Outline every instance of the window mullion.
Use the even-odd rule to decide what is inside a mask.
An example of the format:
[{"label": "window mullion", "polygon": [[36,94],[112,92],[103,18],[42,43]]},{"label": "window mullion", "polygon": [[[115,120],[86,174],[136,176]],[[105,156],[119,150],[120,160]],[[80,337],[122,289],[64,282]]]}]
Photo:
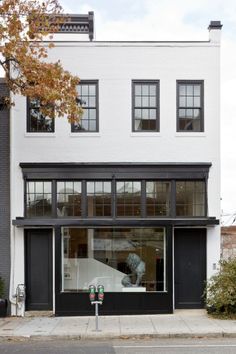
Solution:
[{"label": "window mullion", "polygon": [[56,180],[52,180],[52,217],[55,218],[57,217],[57,191]]}]

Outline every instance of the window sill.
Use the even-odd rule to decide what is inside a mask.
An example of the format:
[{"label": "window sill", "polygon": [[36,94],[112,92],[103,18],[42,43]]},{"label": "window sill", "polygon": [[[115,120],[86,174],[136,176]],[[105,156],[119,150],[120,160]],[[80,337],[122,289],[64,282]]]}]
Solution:
[{"label": "window sill", "polygon": [[56,137],[56,133],[55,132],[51,133],[47,133],[43,132],[42,133],[36,132],[38,133],[29,132],[27,134],[26,132],[24,136],[28,138],[35,138],[33,137],[40,138],[38,137],[43,138],[41,137],[45,138],[43,137],[50,138],[54,138]]},{"label": "window sill", "polygon": [[161,137],[161,133],[159,132],[134,132],[130,133],[130,136],[133,137],[139,137],[137,138],[142,137]]},{"label": "window sill", "polygon": [[187,133],[183,132],[176,132],[175,137],[194,137],[192,138],[197,137],[205,137],[207,136],[205,132],[185,132]]},{"label": "window sill", "polygon": [[87,132],[89,133],[84,132],[82,133],[76,132],[72,133],[71,131],[70,136],[71,137],[75,138],[79,138],[84,137],[82,138],[91,137],[101,137],[101,134],[97,132],[91,133],[93,132]]}]

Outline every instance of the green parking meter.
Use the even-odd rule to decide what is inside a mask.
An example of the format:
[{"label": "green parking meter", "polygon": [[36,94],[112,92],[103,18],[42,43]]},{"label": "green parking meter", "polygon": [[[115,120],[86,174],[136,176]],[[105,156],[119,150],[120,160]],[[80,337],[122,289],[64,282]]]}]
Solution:
[{"label": "green parking meter", "polygon": [[104,286],[102,285],[98,285],[97,290],[98,288],[98,301],[100,301],[102,303],[104,299]]},{"label": "green parking meter", "polygon": [[89,298],[91,303],[95,301],[96,293],[96,287],[94,285],[90,285],[89,288]]}]

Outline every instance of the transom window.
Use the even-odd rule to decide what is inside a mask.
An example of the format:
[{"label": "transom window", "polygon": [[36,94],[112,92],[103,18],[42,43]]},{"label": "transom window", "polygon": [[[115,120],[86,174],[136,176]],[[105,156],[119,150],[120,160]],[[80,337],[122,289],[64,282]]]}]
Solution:
[{"label": "transom window", "polygon": [[87,213],[89,217],[92,216],[111,216],[112,214],[112,207],[111,186],[111,182],[109,181],[94,181],[92,182],[87,182]]},{"label": "transom window", "polygon": [[119,217],[125,216],[129,217],[130,216],[137,217],[141,216],[141,182],[139,181],[120,181],[116,183],[116,215]]},{"label": "transom window", "polygon": [[133,81],[132,85],[133,93],[133,131],[137,132],[142,131],[159,131],[159,81]]},{"label": "transom window", "polygon": [[66,218],[70,217],[89,218],[142,218],[183,217],[205,217],[207,212],[206,188],[206,184],[205,180],[137,180],[116,180],[90,180],[36,181],[30,180],[26,182],[25,209],[25,213],[27,218],[41,217]]},{"label": "transom window", "polygon": [[179,132],[183,131],[187,131],[200,132],[204,131],[204,124],[203,119],[204,115],[203,108],[203,81],[178,81],[177,84],[177,129]]},{"label": "transom window", "polygon": [[27,217],[31,218],[32,217],[47,217],[52,216],[52,184],[51,182],[43,181],[29,181],[28,183],[27,181],[26,196],[26,213]]},{"label": "transom window", "polygon": [[170,182],[154,181],[148,181],[150,182],[146,182],[146,200],[147,216],[166,216],[170,215],[170,206],[171,188],[171,184]]},{"label": "transom window", "polygon": [[205,200],[205,183],[202,181],[176,181],[176,216],[205,216],[206,211],[205,208],[206,201]]},{"label": "transom window", "polygon": [[81,182],[79,181],[59,181],[61,182],[57,182],[57,214],[59,217],[74,216],[81,216]]},{"label": "transom window", "polygon": [[77,123],[72,123],[71,128],[72,132],[98,132],[98,81],[81,81],[78,87],[79,104],[83,109],[83,114],[80,121]]},{"label": "transom window", "polygon": [[27,102],[28,113],[27,114],[27,132],[39,132],[50,133],[54,132],[54,119],[44,116],[40,110],[40,101],[37,99],[28,99]]}]

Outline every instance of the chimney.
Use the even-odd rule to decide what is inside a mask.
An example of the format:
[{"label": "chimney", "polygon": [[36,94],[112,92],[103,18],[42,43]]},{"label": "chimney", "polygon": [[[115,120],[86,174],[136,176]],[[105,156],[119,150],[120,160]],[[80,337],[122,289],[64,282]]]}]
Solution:
[{"label": "chimney", "polygon": [[221,21],[211,21],[209,27],[208,26],[209,34],[209,41],[213,43],[220,43],[221,39],[221,29],[223,25],[222,26]]}]

